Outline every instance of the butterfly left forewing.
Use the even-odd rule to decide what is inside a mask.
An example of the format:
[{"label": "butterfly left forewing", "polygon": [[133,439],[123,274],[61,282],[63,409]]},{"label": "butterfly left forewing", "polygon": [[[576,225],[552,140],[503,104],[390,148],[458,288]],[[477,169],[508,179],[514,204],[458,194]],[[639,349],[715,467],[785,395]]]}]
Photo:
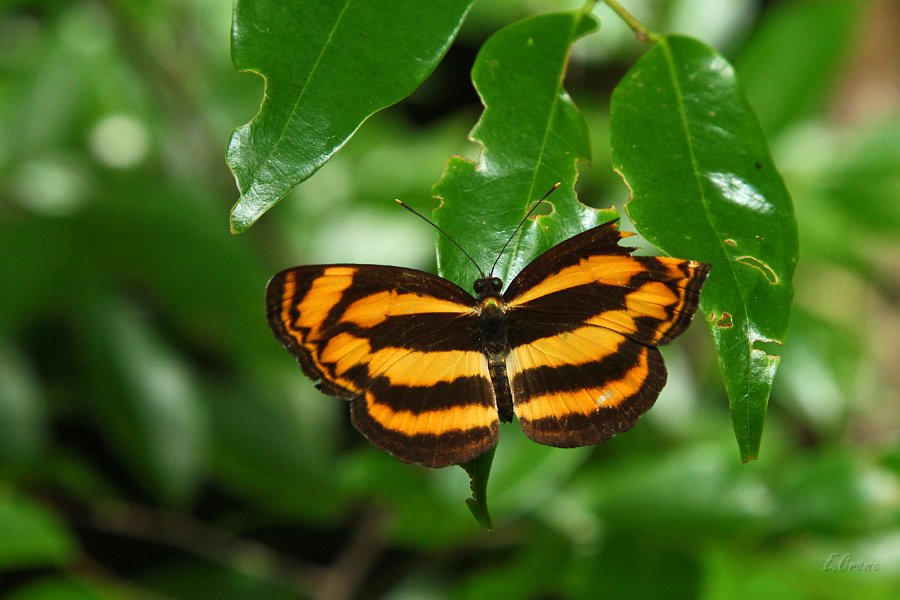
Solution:
[{"label": "butterfly left forewing", "polygon": [[641,415],[653,405],[666,380],[666,370],[657,346],[669,342],[686,328],[697,307],[700,289],[710,268],[705,264],[664,257],[631,257],[629,248],[617,246],[624,235],[611,222],[581,234],[555,247],[527,266],[504,294],[509,322],[509,352],[507,366],[516,413],[526,434],[539,443],[567,447],[595,444],[631,427]]},{"label": "butterfly left forewing", "polygon": [[318,386],[326,393],[350,399],[353,423],[372,443],[403,460],[435,467],[467,462],[496,443],[498,415],[485,356],[481,351],[472,298],[456,285],[428,273],[394,267],[367,265],[328,265],[289,269],[274,276],[267,287],[267,309],[271,328],[309,376],[319,381]]}]

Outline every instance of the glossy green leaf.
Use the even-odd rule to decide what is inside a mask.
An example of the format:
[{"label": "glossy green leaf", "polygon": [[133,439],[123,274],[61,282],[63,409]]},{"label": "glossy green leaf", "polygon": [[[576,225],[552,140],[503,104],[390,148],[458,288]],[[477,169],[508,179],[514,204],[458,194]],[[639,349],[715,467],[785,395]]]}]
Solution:
[{"label": "glossy green leaf", "polygon": [[370,115],[408,96],[436,66],[455,36],[473,0],[354,2],[347,0],[308,0],[288,3],[269,0],[234,2],[232,37],[233,61],[237,70],[257,72],[266,79],[265,98],[258,114],[248,123],[232,132],[227,158],[242,195],[230,214],[232,232],[243,232],[297,184],[308,178],[332,156]]},{"label": "glossy green leaf", "polygon": [[[602,222],[601,212],[581,204],[575,199],[576,161],[590,159],[590,143],[584,118],[562,86],[572,43],[596,28],[596,21],[587,13],[571,12],[538,16],[513,24],[494,34],[482,47],[472,71],[473,82],[486,108],[470,137],[484,147],[478,164],[457,156],[450,159],[433,192],[442,202],[434,212],[434,220],[474,257],[482,271],[488,272],[506,241],[522,220],[530,206],[558,181],[563,185],[548,199],[553,213],[528,220],[500,258],[494,273],[508,283],[521,268],[555,244]],[[470,291],[479,272],[445,236],[437,236],[438,273]]]},{"label": "glossy green leaf", "polygon": [[611,107],[611,141],[615,165],[633,194],[626,208],[640,234],[670,255],[707,262],[714,266],[702,294],[701,309],[712,331],[729,398],[734,427],[743,460],[753,460],[758,453],[770,390],[779,360],[778,348],[784,341],[793,293],[791,282],[798,251],[797,230],[791,200],[769,154],[763,134],[736,81],[733,68],[714,49],[689,38],[666,35],[637,62],[614,91]]},{"label": "glossy green leaf", "polygon": [[4,487],[0,489],[0,570],[16,568],[64,564],[72,558],[76,550],[75,543],[69,533],[56,516],[35,503],[13,496],[13,492]]}]

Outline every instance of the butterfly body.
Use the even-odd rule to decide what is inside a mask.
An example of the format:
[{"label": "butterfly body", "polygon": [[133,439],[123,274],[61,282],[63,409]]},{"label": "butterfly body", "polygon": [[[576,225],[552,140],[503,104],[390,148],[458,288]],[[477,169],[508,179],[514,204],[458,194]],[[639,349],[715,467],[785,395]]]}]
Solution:
[{"label": "butterfly body", "polygon": [[296,267],[274,275],[267,288],[267,310],[271,329],[323,392],[350,400],[352,422],[372,443],[405,461],[436,467],[468,462],[497,443],[498,423],[517,417],[526,434],[539,443],[563,447],[595,444],[631,427],[655,401],[667,378],[658,346],[669,342],[687,327],[696,307],[709,265],[672,258],[630,256],[631,249],[617,245],[623,235],[613,222],[588,230],[552,248],[524,268],[505,289],[497,277],[481,277],[474,282],[475,296],[445,279],[417,270],[377,265],[327,265]]},{"label": "butterfly body", "polygon": [[509,353],[507,333],[507,321],[503,301],[500,292],[503,283],[499,278],[487,277],[477,280],[473,286],[478,294],[477,300],[479,304],[478,316],[481,327],[481,340],[483,352],[487,358],[489,375],[493,384],[499,419],[503,422],[511,422],[513,415],[513,402],[506,369],[506,358]]}]

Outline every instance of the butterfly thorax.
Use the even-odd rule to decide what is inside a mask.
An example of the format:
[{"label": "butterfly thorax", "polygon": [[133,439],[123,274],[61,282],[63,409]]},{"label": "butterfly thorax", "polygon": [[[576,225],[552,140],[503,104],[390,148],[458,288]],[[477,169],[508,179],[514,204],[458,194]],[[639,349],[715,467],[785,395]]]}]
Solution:
[{"label": "butterfly thorax", "polygon": [[507,330],[507,320],[500,291],[502,287],[502,281],[495,277],[487,277],[475,281],[473,287],[478,296],[478,315],[480,323],[482,349],[488,361],[489,370],[494,389],[500,419],[506,422],[511,421],[513,414],[513,403],[506,368],[506,358],[509,353]]}]

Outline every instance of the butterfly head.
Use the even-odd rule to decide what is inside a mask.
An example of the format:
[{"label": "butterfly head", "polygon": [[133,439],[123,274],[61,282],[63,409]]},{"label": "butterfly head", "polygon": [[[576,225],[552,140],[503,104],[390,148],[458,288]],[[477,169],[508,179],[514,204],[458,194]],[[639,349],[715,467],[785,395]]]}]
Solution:
[{"label": "butterfly head", "polygon": [[503,285],[501,278],[488,276],[477,279],[473,284],[473,288],[479,299],[489,296],[499,295],[499,294],[502,289]]}]

